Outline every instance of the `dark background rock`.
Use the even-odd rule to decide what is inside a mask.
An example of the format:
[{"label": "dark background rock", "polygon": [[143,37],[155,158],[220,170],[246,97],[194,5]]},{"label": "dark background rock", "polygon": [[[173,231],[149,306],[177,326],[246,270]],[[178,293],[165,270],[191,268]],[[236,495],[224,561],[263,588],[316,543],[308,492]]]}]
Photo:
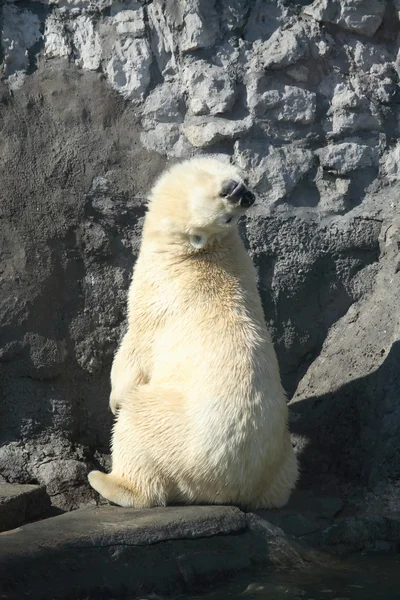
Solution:
[{"label": "dark background rock", "polygon": [[367,20],[345,0],[335,0],[335,10],[322,10],[318,2],[194,0],[185,4],[166,2],[44,0],[12,1],[0,5],[0,183],[0,481],[45,484],[54,504],[67,510],[97,501],[85,480],[89,468],[108,466],[111,417],[108,409],[109,375],[113,354],[125,327],[126,293],[140,241],[145,195],[167,161],[209,152],[246,169],[259,201],[239,227],[256,264],[266,318],[271,330],[291,404],[291,425],[301,461],[303,485],[338,485],[344,494],[355,485],[370,509],[399,511],[400,393],[398,372],[399,318],[399,241],[393,221],[399,209],[400,163],[399,60],[398,15],[393,2],[371,1]]}]

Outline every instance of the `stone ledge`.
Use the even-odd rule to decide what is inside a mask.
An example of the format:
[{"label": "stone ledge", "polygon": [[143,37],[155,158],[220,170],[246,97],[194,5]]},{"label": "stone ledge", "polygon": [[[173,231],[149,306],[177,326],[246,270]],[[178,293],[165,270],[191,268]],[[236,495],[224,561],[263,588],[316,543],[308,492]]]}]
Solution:
[{"label": "stone ledge", "polygon": [[246,517],[238,508],[219,506],[198,506],[158,508],[141,510],[108,506],[84,508],[48,519],[44,522],[29,524],[24,527],[10,531],[6,538],[0,539],[0,563],[14,556],[35,554],[40,546],[41,550],[78,547],[82,548],[105,547],[121,545],[146,546],[168,540],[200,538],[240,532],[246,529]]},{"label": "stone ledge", "polygon": [[0,532],[16,527],[47,512],[50,508],[50,499],[47,494],[45,488],[37,485],[29,485],[2,483],[0,486]]},{"label": "stone ledge", "polygon": [[27,595],[32,598],[57,600],[63,598],[114,598],[124,594],[133,595],[146,592],[167,593],[197,589],[244,569],[263,564],[285,566],[289,568],[303,566],[308,550],[288,538],[277,527],[255,526],[254,519],[232,506],[202,506],[172,507],[144,510],[124,509],[113,506],[81,509],[0,534],[0,597],[9,600],[18,599]]},{"label": "stone ledge", "polygon": [[344,503],[337,497],[320,497],[311,492],[297,491],[285,509],[244,513],[232,506],[187,506],[134,510],[113,506],[89,507],[26,525],[0,534],[0,598],[7,600],[17,600],[28,595],[32,600],[57,600],[75,598],[114,598],[149,593],[166,594],[196,591],[242,570],[262,566],[287,570],[304,568],[311,564],[322,568],[341,560],[332,554],[369,549],[396,551],[400,532],[400,518],[369,515],[338,517]]}]

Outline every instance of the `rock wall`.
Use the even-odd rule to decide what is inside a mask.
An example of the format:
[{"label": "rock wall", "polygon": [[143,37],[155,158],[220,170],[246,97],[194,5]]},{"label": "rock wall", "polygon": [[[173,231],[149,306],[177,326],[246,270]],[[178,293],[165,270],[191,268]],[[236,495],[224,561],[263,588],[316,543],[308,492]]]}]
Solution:
[{"label": "rock wall", "polygon": [[400,169],[399,20],[400,2],[379,0],[185,0],[57,0],[5,1],[0,8],[1,50],[0,133],[0,324],[0,481],[45,483],[55,505],[70,509],[92,500],[86,484],[87,467],[107,464],[111,419],[108,410],[109,374],[112,356],[124,328],[126,292],[139,243],[145,194],[166,162],[201,153],[215,154],[244,168],[259,200],[240,229],[256,264],[265,312],[279,357],[284,384],[292,401],[292,430],[303,462],[305,482],[322,478],[336,484],[358,483],[380,498],[390,493],[392,510],[398,500],[396,483],[400,474],[399,296],[399,228],[393,219],[399,211]]}]

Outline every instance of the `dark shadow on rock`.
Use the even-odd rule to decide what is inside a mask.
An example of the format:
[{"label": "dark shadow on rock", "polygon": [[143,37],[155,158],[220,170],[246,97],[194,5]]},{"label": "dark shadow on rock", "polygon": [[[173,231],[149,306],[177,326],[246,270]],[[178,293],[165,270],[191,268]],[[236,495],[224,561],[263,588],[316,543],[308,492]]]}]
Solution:
[{"label": "dark shadow on rock", "polygon": [[314,208],[320,203],[321,195],[315,183],[316,173],[317,175],[318,166],[314,165],[311,170],[307,174],[307,176],[301,179],[292,192],[275,204],[278,205],[276,206],[287,204],[293,207],[305,207]]},{"label": "dark shadow on rock", "polygon": [[358,170],[352,175],[350,185],[345,198],[345,202],[347,210],[351,210],[355,207],[361,204],[365,197],[369,187],[376,180],[379,171],[378,167],[373,167],[369,166]]},{"label": "dark shadow on rock", "polygon": [[[165,158],[145,150],[140,143],[140,128],[135,110],[105,83],[97,73],[84,72],[72,65],[56,59],[43,64],[11,95],[5,83],[0,81],[0,103],[7,111],[0,114],[0,272],[3,278],[0,301],[0,468],[6,480],[29,481],[36,476],[37,467],[53,462],[55,472],[64,459],[76,467],[93,462],[94,453],[108,453],[112,419],[108,406],[111,362],[125,322],[127,291],[137,251],[143,213],[143,196],[165,165]],[[92,183],[105,179],[108,187],[102,196]]]},{"label": "dark shadow on rock", "polygon": [[368,486],[372,488],[380,484],[398,483],[400,475],[400,341],[396,341],[392,346],[385,360],[375,372],[347,383],[331,393],[298,401],[290,405],[290,429],[301,448],[299,453],[302,475],[301,486],[327,479],[332,476],[343,482]]},{"label": "dark shadow on rock", "polygon": [[334,259],[328,255],[317,258],[309,272],[305,274],[304,281],[295,291],[282,288],[276,296],[272,297],[270,292],[275,275],[276,266],[270,263],[267,256],[263,255],[259,257],[258,264],[261,274],[261,295],[265,314],[268,322],[272,317],[274,323],[271,328],[274,339],[284,385],[289,395],[293,393],[311,363],[319,353],[330,327],[347,312],[353,301],[344,284],[338,278],[336,274],[336,267]]},{"label": "dark shadow on rock", "polygon": [[[331,326],[346,313],[355,300],[350,282],[359,271],[377,262],[379,255],[378,237],[380,229],[380,222],[351,222],[340,238],[334,226],[321,226],[305,213],[300,217],[275,215],[268,218],[257,216],[246,222],[247,241],[258,275],[258,286],[261,296],[266,321],[272,335],[280,366],[284,386],[290,398],[308,368],[319,353]],[[356,231],[363,243],[353,243]],[[366,274],[366,281],[375,279],[375,274]]]}]

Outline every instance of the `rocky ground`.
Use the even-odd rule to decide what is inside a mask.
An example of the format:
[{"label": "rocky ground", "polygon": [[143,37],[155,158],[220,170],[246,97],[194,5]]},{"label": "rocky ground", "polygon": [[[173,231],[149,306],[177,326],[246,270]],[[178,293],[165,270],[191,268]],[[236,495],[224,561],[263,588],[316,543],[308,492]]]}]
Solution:
[{"label": "rocky ground", "polygon": [[[311,500],[308,513],[270,518],[286,532],[341,544],[349,529],[395,548],[390,519],[400,510],[400,255],[399,194],[400,188],[399,1],[361,1],[215,0],[161,1],[63,0],[5,1],[0,6],[1,47],[0,116],[0,483],[44,485],[54,507],[68,510],[97,503],[85,476],[93,466],[107,467],[112,419],[108,410],[109,376],[112,357],[125,326],[126,292],[139,244],[146,192],[165,164],[186,156],[208,153],[233,161],[246,170],[259,201],[241,224],[241,233],[256,265],[266,318],[272,332],[290,402],[292,435],[303,467],[300,488],[343,503],[339,515],[316,515]],[[333,517],[351,520],[323,534]],[[30,516],[27,506],[16,510],[23,522]]]},{"label": "rocky ground", "polygon": [[185,594],[203,590],[240,572],[244,573],[247,580],[274,571],[284,571],[289,573],[298,572],[300,578],[309,572],[334,580],[345,572],[354,552],[392,553],[397,551],[400,537],[400,516],[352,515],[339,496],[317,495],[309,491],[295,493],[285,509],[244,513],[235,507],[219,506],[170,507],[143,510],[125,509],[113,506],[88,507],[43,520],[37,515],[49,516],[49,499],[44,488],[4,484],[0,489],[0,526],[9,528],[29,519],[35,522],[2,532],[0,536],[0,592],[3,599],[12,600],[27,596],[34,599],[102,598],[141,597],[146,594]]}]

